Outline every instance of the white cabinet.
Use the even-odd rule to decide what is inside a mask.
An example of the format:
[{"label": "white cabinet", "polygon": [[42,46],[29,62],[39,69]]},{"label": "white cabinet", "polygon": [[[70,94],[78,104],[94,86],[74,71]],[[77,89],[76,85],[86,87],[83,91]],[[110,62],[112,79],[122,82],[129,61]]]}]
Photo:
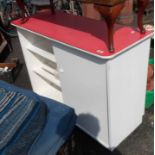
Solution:
[{"label": "white cabinet", "polygon": [[[106,52],[104,40],[101,40],[98,33],[94,35],[95,31],[93,26],[88,23],[100,25],[99,23],[89,19],[83,19],[82,17],[70,17],[70,15],[60,15],[62,14],[51,17],[47,17],[45,21],[45,15],[41,15],[38,17],[32,17],[27,23],[22,25],[15,21],[13,24],[17,27],[18,33],[32,86],[34,91],[39,94],[55,100],[60,101],[74,108],[78,116],[77,125],[79,127],[84,131],[103,145],[111,150],[118,146],[123,140],[141,124],[144,113],[144,107],[147,73],[147,66],[148,62],[151,33],[146,33],[146,35],[142,35],[130,28],[119,28],[114,36],[117,52],[113,53]],[[100,47],[99,50],[92,52],[95,48]],[[42,27],[37,28],[38,22]],[[92,40],[92,44],[85,45]],[[90,26],[90,31],[86,29]],[[66,16],[65,18],[61,18],[61,16]],[[62,21],[64,19],[64,26],[62,22]],[[87,27],[83,27],[87,24],[88,21]],[[102,22],[100,26],[104,25]],[[78,43],[75,40],[77,39]]]}]

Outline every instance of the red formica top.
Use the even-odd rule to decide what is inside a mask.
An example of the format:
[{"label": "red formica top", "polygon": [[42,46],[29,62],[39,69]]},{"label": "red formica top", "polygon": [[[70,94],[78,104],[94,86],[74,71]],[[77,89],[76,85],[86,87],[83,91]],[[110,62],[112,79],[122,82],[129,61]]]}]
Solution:
[{"label": "red formica top", "polygon": [[54,41],[63,43],[74,48],[79,49],[84,52],[103,58],[111,58],[126,50],[128,48],[135,45],[151,36],[153,32],[147,32],[144,34],[140,34],[138,29],[131,27],[127,26],[115,25],[114,42],[115,51],[110,53],[107,47],[108,44],[107,39],[107,29],[106,25],[104,21],[98,21],[79,16],[70,15],[62,12],[58,12],[54,15],[51,15],[51,13],[47,11],[46,11],[33,16],[31,16],[27,23],[21,24],[20,20],[16,20],[12,22],[13,25],[19,28],[36,33],[37,34],[50,39]]}]

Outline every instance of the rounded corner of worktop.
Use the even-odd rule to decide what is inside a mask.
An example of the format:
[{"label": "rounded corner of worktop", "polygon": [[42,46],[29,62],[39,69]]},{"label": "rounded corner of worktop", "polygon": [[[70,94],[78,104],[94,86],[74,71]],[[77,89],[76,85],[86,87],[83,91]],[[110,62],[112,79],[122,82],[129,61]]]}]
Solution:
[{"label": "rounded corner of worktop", "polygon": [[11,24],[15,29],[16,27],[16,29],[20,27],[15,24],[16,23],[11,22]]},{"label": "rounded corner of worktop", "polygon": [[15,27],[17,26],[12,22],[11,21],[11,25]]}]

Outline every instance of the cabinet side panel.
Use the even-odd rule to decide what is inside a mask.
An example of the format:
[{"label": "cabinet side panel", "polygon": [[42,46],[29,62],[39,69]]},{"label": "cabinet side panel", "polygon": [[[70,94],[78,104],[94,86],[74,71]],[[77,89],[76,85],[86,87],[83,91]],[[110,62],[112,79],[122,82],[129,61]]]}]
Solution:
[{"label": "cabinet side panel", "polygon": [[94,57],[77,50],[61,45],[62,44],[53,43],[53,50],[55,54],[59,69],[62,88],[64,103],[74,108],[78,116],[77,125],[84,131],[103,145],[109,148],[108,139],[108,131],[107,108],[107,103],[106,80],[106,61]]},{"label": "cabinet side panel", "polygon": [[108,102],[109,100],[108,106],[108,110],[110,133],[110,143],[111,147],[117,147],[131,132],[135,130],[142,121],[142,117],[144,113],[145,96],[146,90],[147,70],[149,54],[150,38],[142,43],[129,49],[129,50],[108,62],[107,68],[108,76],[108,95],[109,93]]}]

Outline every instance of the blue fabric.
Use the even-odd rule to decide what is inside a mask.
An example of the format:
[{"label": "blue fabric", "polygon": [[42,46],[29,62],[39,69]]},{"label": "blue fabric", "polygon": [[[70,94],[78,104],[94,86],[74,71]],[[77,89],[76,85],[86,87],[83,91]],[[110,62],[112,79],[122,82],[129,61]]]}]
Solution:
[{"label": "blue fabric", "polygon": [[30,117],[26,118],[28,119],[24,121],[22,126],[17,132],[12,139],[12,140],[7,146],[4,150],[5,154],[8,155],[27,155],[29,151],[30,147],[31,147],[35,140],[40,134],[45,125],[46,121],[47,108],[45,104],[40,104],[40,105],[35,107],[35,110],[31,113]]},{"label": "blue fabric", "polygon": [[38,103],[30,98],[27,97],[20,93],[12,91],[9,91],[3,88],[0,88],[0,150],[2,150],[8,143],[19,129],[28,116],[31,115],[32,112],[35,107],[36,103],[38,106]]},{"label": "blue fabric", "polygon": [[[23,93],[28,96],[33,98],[37,98],[45,103],[47,103],[46,104],[48,108],[47,121],[44,128],[38,138],[36,139],[31,148],[29,151],[28,155],[55,155],[58,151],[60,148],[69,137],[73,129],[76,122],[76,117],[75,113],[73,109],[67,106],[53,100],[43,97],[39,96],[31,91],[21,89],[6,83],[0,81],[0,86],[11,90],[12,91],[17,91]],[[0,155],[5,155],[3,151]]]},{"label": "blue fabric", "polygon": [[43,129],[46,122],[47,110],[47,105],[45,104],[36,97],[30,97],[25,95],[25,93],[21,93],[18,89],[14,90],[10,89],[9,87],[5,87],[0,85],[0,116],[1,114],[0,121],[0,133],[0,148],[1,146],[0,152],[2,152],[6,155],[27,155],[29,150],[32,145],[34,141],[41,132]]}]

